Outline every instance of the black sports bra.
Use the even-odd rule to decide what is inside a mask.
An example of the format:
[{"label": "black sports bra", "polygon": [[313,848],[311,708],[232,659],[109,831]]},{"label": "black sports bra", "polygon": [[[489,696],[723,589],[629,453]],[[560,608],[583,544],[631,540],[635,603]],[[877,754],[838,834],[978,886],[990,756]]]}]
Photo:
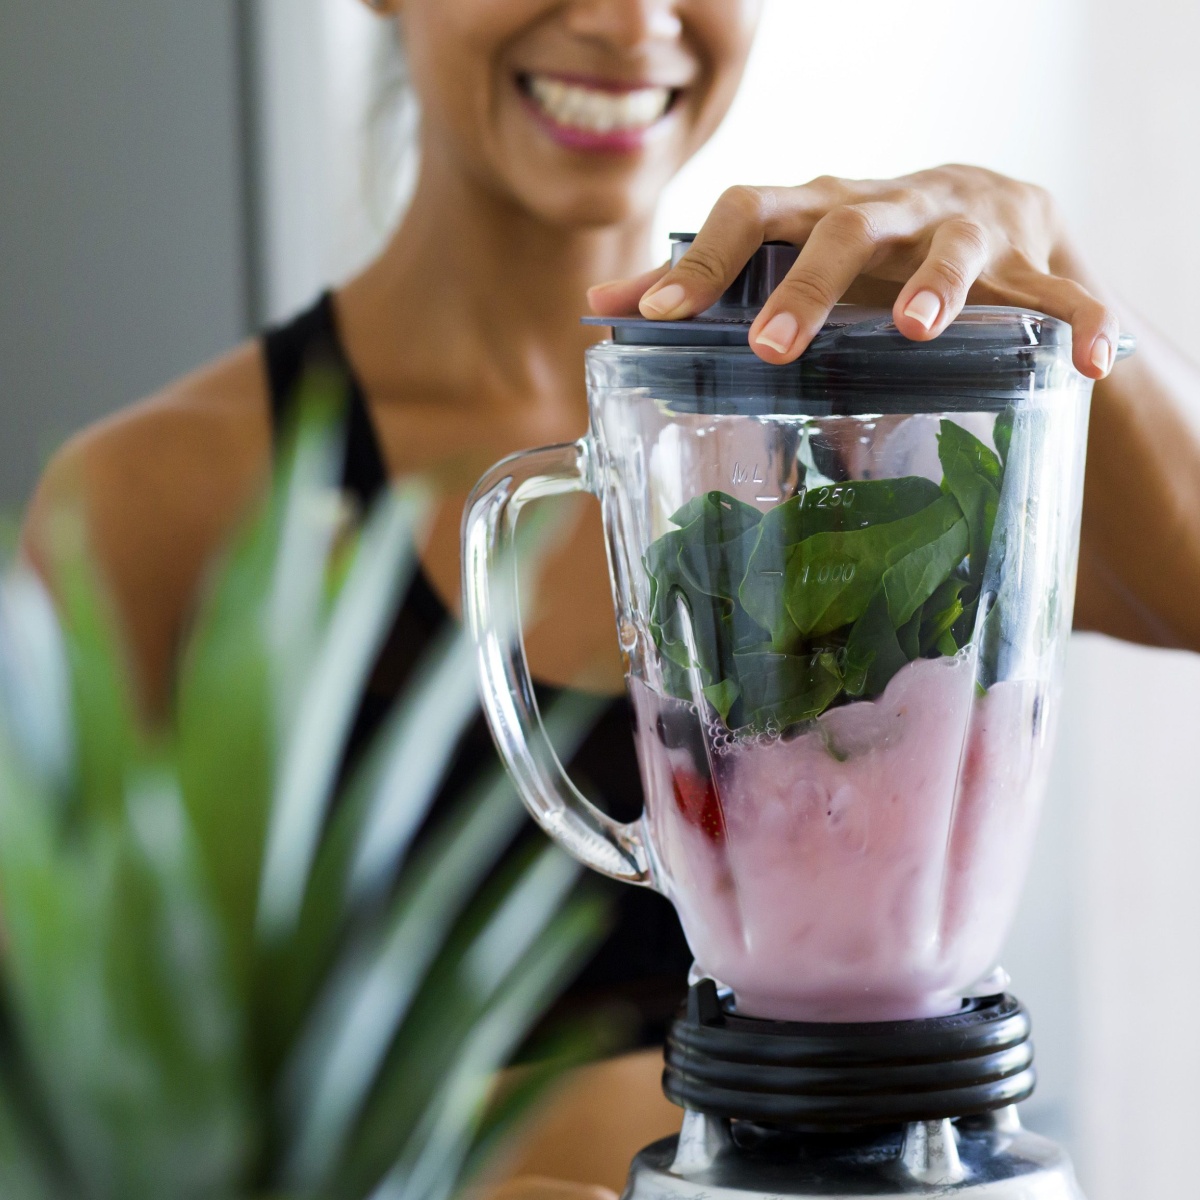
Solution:
[{"label": "black sports bra", "polygon": [[[662,1041],[667,1022],[684,995],[691,956],[672,906],[657,893],[597,877],[596,883],[607,892],[614,909],[614,929],[564,997],[559,1010],[616,1002],[634,1019],[636,1042],[644,1045]],[[387,483],[387,472],[365,398],[339,339],[331,295],[325,292],[315,305],[288,323],[267,332],[263,338],[274,432],[285,427],[302,373],[314,362],[334,369],[345,378],[347,404],[342,488],[365,509]],[[451,615],[419,569],[373,672],[352,735],[350,754],[374,733],[425,648]],[[633,743],[629,702],[623,697],[610,702],[571,761],[571,772],[612,816],[623,821],[635,820],[641,809],[642,792]],[[494,759],[495,750],[481,714],[463,735],[431,817]],[[538,701],[545,707],[555,690],[537,685]]]}]

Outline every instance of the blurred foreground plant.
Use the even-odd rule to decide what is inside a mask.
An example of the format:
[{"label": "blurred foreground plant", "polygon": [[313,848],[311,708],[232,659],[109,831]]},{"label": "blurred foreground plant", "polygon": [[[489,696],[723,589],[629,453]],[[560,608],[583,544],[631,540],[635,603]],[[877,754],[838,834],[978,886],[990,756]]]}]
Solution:
[{"label": "blurred foreground plant", "polygon": [[[344,752],[365,682],[412,572],[425,498],[416,487],[392,492],[348,535],[332,487],[340,454],[328,385],[310,381],[305,414],[263,512],[239,535],[202,603],[183,657],[170,729],[150,737],[136,720],[118,643],[77,534],[65,521],[57,563],[60,621],[34,578],[14,568],[0,580],[0,1191],[5,1200],[280,1197],[369,1197],[432,1200],[453,1194],[562,1066],[587,1054],[586,1031],[563,1032],[501,1093],[494,1078],[592,947],[603,923],[596,903],[574,894],[575,867],[556,850],[508,851],[523,813],[498,767],[458,800],[414,846],[459,735],[476,710],[472,651],[456,628],[431,649],[378,735],[343,782]],[[560,706],[546,721],[568,752],[592,714]]]}]

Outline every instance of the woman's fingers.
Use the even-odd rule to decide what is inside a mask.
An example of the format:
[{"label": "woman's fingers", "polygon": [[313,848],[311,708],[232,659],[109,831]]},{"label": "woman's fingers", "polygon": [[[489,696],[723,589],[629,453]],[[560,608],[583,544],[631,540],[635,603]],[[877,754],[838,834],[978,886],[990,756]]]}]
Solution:
[{"label": "woman's fingers", "polygon": [[959,315],[975,285],[997,302],[1028,305],[1072,324],[1075,367],[1093,379],[1105,376],[1115,360],[1120,325],[1115,315],[1078,283],[1040,270],[1048,231],[1014,220],[994,198],[1005,180],[963,168],[948,168],[888,183],[821,178],[799,188],[735,187],[724,193],[681,261],[631,280],[602,285],[588,292],[593,311],[602,316],[640,312],[650,319],[675,320],[694,316],[715,303],[764,241],[785,240],[802,247],[796,262],[751,326],[749,344],[768,363],[790,363],[804,351],[848,289],[866,276],[885,283],[905,280],[893,305],[893,319],[901,333],[917,342],[935,338]]},{"label": "woman's fingers", "polygon": [[637,315],[638,303],[647,290],[660,280],[671,268],[668,262],[635,278],[608,282],[594,286],[587,291],[587,299],[593,313],[598,316],[620,316]]},{"label": "woman's fingers", "polygon": [[836,207],[818,220],[791,270],[773,293],[750,328],[749,339],[753,351],[769,363],[789,363],[799,356],[825,323],[831,310],[853,282],[884,252],[893,240],[910,232],[914,216],[899,206],[878,201]]},{"label": "woman's fingers", "polygon": [[1072,328],[1073,360],[1076,369],[1089,378],[1102,379],[1108,374],[1114,363],[1120,331],[1119,317],[1081,285],[1069,279],[1046,274],[1035,274],[1024,282],[1021,291],[1029,294],[1036,309],[1056,318],[1069,322]]},{"label": "woman's fingers", "polygon": [[934,232],[926,258],[902,289],[893,306],[893,320],[901,333],[913,340],[924,341],[938,336],[959,313],[967,300],[969,290],[988,263],[990,252],[988,232],[981,224],[960,217],[943,222]]},{"label": "woman's fingers", "polygon": [[639,306],[642,314],[650,319],[677,320],[693,316],[715,303],[764,240],[764,225],[772,201],[766,190],[749,187],[734,187],[723,193],[683,257],[663,278],[642,297]]}]

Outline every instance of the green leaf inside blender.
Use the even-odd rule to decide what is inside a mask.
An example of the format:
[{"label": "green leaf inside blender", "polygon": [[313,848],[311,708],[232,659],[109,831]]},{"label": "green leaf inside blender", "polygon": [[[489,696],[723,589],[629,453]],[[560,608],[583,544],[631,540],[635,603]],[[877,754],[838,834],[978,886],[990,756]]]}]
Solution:
[{"label": "green leaf inside blender", "polygon": [[897,671],[918,657],[954,656],[970,641],[998,508],[1012,424],[1006,415],[997,420],[994,434],[1000,456],[956,422],[941,420],[938,441],[942,484],[917,476],[829,484],[805,490],[766,513],[717,490],[693,498],[671,517],[675,528],[651,543],[643,561],[650,581],[650,630],[659,652],[665,690],[679,699],[694,700],[693,672],[706,699],[729,727],[776,731],[816,717],[835,704],[880,694]]}]

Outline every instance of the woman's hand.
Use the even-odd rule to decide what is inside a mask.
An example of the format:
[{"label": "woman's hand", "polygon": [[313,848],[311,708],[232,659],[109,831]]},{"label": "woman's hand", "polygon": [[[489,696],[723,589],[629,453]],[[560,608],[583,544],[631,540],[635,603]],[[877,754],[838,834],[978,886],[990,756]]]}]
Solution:
[{"label": "woman's hand", "polygon": [[678,265],[591,289],[588,297],[596,314],[614,316],[638,311],[657,319],[687,318],[712,304],[763,240],[791,241],[802,248],[794,267],[750,328],[750,345],[768,363],[787,363],[800,356],[839,299],[890,305],[901,333],[922,342],[938,336],[967,301],[1033,308],[1071,323],[1075,367],[1096,381],[1089,432],[1075,626],[1153,645],[1200,649],[1200,460],[1200,438],[1185,411],[1200,412],[1200,370],[1142,327],[1137,355],[1109,378],[1121,324],[1069,244],[1053,203],[1043,190],[979,168],[949,165],[891,181],[852,181],[822,178],[797,188],[734,188],[725,193]]},{"label": "woman's hand", "polygon": [[674,267],[591,289],[588,297],[597,315],[619,315],[639,309],[646,318],[675,320],[693,316],[713,304],[763,241],[785,241],[801,247],[799,258],[749,329],[750,344],[759,357],[770,363],[787,363],[798,357],[824,324],[834,304],[845,297],[863,303],[890,302],[896,327],[917,342],[936,338],[968,302],[1027,307],[1067,321],[1072,325],[1075,367],[1093,380],[1105,377],[1113,365],[1119,330],[1118,316],[1076,280],[1058,272],[1063,231],[1053,202],[1044,190],[973,166],[946,166],[889,181],[855,181],[824,177],[795,188],[733,187],[723,194],[684,257]]}]

